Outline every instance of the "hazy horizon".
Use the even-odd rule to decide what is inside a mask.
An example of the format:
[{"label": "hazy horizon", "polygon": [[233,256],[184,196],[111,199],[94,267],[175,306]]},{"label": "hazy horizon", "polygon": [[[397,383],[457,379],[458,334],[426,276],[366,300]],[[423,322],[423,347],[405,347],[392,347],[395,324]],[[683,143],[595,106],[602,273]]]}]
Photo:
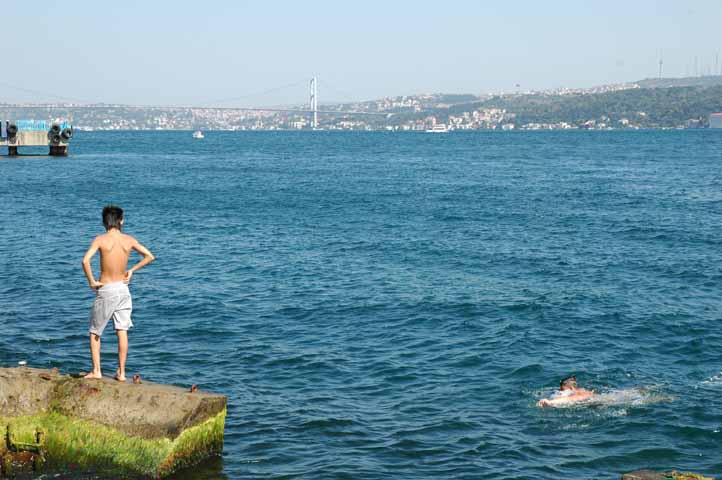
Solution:
[{"label": "hazy horizon", "polygon": [[263,3],[210,1],[200,4],[185,1],[144,3],[136,1],[105,5],[84,0],[71,4],[54,1],[32,4],[11,3],[5,7],[4,30],[8,51],[0,81],[0,102],[75,100],[85,102],[162,105],[231,105],[238,106],[296,104],[307,102],[309,78],[317,75],[321,103],[364,100],[382,97],[436,92],[477,94],[502,91],[537,90],[564,87],[581,88],[657,77],[661,55],[665,77],[720,73],[721,40],[717,40],[716,20],[722,17],[722,3],[709,1],[674,2],[670,1],[610,2],[586,5],[565,1],[547,5],[527,1],[509,5],[488,5],[465,1],[447,5],[427,1],[387,4],[375,0],[354,5],[319,2],[300,4],[281,2]]}]

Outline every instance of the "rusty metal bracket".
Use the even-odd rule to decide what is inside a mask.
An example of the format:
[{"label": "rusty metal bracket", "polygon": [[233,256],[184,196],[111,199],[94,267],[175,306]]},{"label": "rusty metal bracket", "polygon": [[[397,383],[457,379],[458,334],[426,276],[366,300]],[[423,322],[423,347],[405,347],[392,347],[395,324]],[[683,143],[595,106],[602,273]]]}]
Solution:
[{"label": "rusty metal bracket", "polygon": [[22,452],[24,451],[33,453],[42,454],[44,449],[45,432],[38,428],[35,433],[36,439],[36,443],[29,443],[19,442],[14,440],[12,426],[8,423],[6,431],[6,441],[8,450],[12,452]]},{"label": "rusty metal bracket", "polygon": [[37,472],[45,465],[45,432],[39,428],[35,430],[35,443],[18,442],[14,438],[12,424],[7,424],[5,439],[8,451],[0,463],[0,474],[7,476],[12,476],[14,472],[14,466],[15,456],[19,454],[31,454],[33,470]]}]

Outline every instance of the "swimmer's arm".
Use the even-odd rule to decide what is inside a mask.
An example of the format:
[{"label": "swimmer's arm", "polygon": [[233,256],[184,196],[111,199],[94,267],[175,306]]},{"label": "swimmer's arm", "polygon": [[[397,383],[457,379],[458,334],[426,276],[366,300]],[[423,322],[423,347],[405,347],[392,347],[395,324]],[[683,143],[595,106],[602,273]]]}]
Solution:
[{"label": "swimmer's arm", "polygon": [[91,288],[96,289],[102,286],[103,284],[95,280],[90,263],[92,258],[99,249],[100,243],[97,236],[93,241],[83,257],[82,264],[83,269],[89,284]]},{"label": "swimmer's arm", "polygon": [[569,403],[569,399],[565,397],[561,397],[559,398],[547,399],[543,399],[538,402],[537,401],[537,406],[540,407],[553,406],[562,404]]},{"label": "swimmer's arm", "polygon": [[597,395],[593,391],[585,390],[584,391],[576,393],[574,395],[566,397],[562,397],[551,399],[541,399],[536,405],[540,407],[562,405],[585,401]]},{"label": "swimmer's arm", "polygon": [[124,283],[129,283],[134,273],[150,263],[155,260],[155,256],[151,252],[151,251],[137,241],[134,238],[132,243],[131,248],[143,256],[143,259],[126,272],[124,279]]}]

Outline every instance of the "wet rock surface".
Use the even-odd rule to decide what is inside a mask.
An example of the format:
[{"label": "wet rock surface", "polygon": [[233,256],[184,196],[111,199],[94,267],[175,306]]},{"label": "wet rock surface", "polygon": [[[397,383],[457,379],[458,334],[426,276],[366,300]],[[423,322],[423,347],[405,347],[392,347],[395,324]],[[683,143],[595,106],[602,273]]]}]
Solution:
[{"label": "wet rock surface", "polygon": [[200,423],[222,411],[226,406],[226,396],[206,393],[199,390],[192,393],[187,389],[144,381],[138,384],[117,382],[113,379],[88,380],[59,374],[52,371],[28,368],[0,368],[0,415],[10,417],[51,411],[80,419],[93,421],[114,428],[129,435],[145,438],[165,437],[171,439],[176,437],[184,430]]}]

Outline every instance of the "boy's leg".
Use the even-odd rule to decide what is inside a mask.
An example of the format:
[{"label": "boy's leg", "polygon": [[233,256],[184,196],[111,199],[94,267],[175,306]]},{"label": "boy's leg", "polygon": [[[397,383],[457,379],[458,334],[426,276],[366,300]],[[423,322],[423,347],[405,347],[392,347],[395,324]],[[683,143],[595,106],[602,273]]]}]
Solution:
[{"label": "boy's leg", "polygon": [[102,378],[100,362],[101,341],[99,336],[90,332],[90,344],[91,356],[93,367],[93,371],[84,377],[86,378]]},{"label": "boy's leg", "polygon": [[125,373],[125,365],[127,356],[128,348],[128,339],[126,330],[115,330],[118,338],[118,370],[116,373],[116,380],[124,382],[126,380]]}]

